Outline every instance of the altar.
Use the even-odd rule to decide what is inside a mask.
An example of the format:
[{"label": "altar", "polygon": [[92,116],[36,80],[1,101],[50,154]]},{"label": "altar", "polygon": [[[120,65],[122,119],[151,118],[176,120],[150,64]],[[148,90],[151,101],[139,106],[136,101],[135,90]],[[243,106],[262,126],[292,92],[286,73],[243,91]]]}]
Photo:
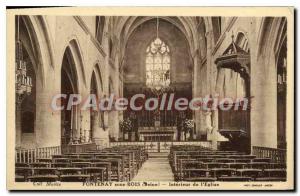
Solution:
[{"label": "altar", "polygon": [[175,127],[159,127],[153,126],[155,127],[139,127],[138,131],[139,141],[176,141],[177,132],[177,128]]}]

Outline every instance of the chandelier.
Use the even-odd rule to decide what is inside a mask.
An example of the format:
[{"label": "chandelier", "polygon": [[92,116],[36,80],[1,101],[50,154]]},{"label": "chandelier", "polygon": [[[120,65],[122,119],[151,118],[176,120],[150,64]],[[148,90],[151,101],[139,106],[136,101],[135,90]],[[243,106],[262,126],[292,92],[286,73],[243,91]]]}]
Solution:
[{"label": "chandelier", "polygon": [[23,58],[23,48],[21,40],[20,42],[19,31],[19,16],[17,16],[17,37],[16,46],[15,71],[16,94],[17,98],[17,103],[20,104],[24,98],[25,96],[30,94],[32,89],[32,78],[29,76],[27,76],[27,63]]}]

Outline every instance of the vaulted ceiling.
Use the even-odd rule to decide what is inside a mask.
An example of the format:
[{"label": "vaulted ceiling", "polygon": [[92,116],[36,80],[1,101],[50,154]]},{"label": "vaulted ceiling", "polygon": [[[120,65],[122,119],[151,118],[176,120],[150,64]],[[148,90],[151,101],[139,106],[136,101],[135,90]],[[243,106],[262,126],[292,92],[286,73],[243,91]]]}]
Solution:
[{"label": "vaulted ceiling", "polygon": [[[164,16],[159,16],[158,18],[169,22],[177,27],[185,36],[188,42],[191,55],[199,48],[199,42],[200,36],[206,36],[198,32],[199,26],[200,28],[209,29],[205,26],[210,25],[207,19],[203,17],[186,17]],[[113,33],[115,37],[119,38],[119,43],[118,43],[120,51],[119,51],[122,57],[124,55],[124,51],[126,47],[127,42],[130,36],[134,31],[137,28],[144,23],[150,20],[157,18],[156,16],[122,16],[118,17],[110,17],[110,29],[112,33]],[[200,47],[206,47],[205,45]]]}]

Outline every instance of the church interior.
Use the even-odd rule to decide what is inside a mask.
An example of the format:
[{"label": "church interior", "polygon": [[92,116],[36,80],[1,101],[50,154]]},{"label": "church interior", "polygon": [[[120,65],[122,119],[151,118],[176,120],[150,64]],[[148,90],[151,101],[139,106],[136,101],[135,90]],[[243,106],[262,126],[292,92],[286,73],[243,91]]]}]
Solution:
[{"label": "church interior", "polygon": [[[75,16],[17,15],[15,21],[16,104],[15,109],[15,178],[16,182],[37,181],[54,181],[71,182],[94,181],[270,181],[286,181],[286,143],[287,67],[287,19],[283,17],[276,17],[160,16]],[[130,99],[137,94],[143,94],[147,98],[162,98],[163,93],[167,97],[184,98],[190,101],[196,97],[225,98],[247,98],[248,102],[246,109],[213,110],[181,110],[171,109],[134,111],[129,108],[121,111],[81,110],[78,105],[72,106],[70,110],[55,111],[51,109],[52,98],[57,94],[79,94],[83,97],[93,94],[98,98],[111,95]]]}]

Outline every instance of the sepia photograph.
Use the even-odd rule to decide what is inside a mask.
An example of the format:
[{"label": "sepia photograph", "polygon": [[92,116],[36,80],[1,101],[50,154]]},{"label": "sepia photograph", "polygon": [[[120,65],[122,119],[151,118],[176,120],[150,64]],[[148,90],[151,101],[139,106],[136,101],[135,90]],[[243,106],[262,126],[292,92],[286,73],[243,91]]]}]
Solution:
[{"label": "sepia photograph", "polygon": [[89,7],[65,8],[29,8],[7,9],[7,103],[7,189],[12,190],[209,190],[294,190],[294,7],[288,7],[172,7]]}]

